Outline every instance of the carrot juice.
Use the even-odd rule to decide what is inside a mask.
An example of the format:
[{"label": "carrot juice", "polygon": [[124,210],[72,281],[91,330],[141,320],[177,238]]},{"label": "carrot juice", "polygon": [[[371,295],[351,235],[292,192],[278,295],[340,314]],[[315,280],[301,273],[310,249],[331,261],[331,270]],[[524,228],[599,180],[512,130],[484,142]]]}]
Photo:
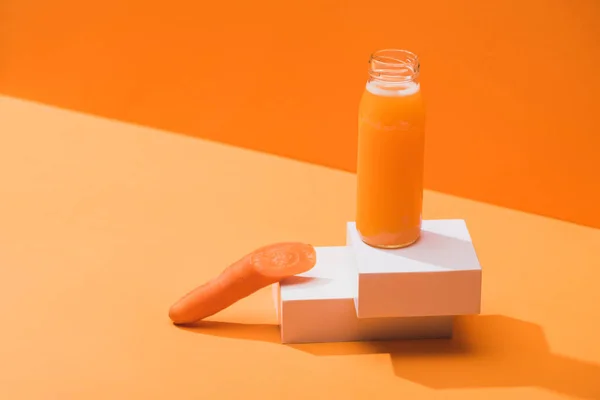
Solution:
[{"label": "carrot juice", "polygon": [[370,61],[369,78],[360,103],[359,112],[357,170],[357,204],[356,227],[363,241],[371,246],[383,248],[398,248],[407,246],[419,240],[421,230],[423,189],[425,110],[419,82],[419,60],[413,53],[400,50],[383,50],[373,54]]}]

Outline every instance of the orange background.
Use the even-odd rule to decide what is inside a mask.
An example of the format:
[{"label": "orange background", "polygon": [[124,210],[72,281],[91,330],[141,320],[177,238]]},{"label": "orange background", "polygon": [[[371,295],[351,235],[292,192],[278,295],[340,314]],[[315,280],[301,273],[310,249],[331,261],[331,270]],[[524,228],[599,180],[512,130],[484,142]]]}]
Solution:
[{"label": "orange background", "polygon": [[0,4],[0,89],[2,93],[241,146],[350,171],[355,169],[356,109],[364,83],[369,52],[379,48],[398,47],[414,50],[422,58],[422,80],[429,107],[426,184],[427,188],[600,228],[600,156],[599,111],[600,69],[600,3],[594,0],[481,1],[477,0],[437,1],[263,0],[234,2],[109,0],[104,2],[5,0]]}]

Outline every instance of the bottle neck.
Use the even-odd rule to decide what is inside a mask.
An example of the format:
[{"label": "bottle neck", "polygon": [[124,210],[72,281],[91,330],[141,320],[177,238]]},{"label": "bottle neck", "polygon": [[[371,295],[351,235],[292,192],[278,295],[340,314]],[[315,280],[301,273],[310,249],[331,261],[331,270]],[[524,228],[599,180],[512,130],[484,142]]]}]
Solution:
[{"label": "bottle neck", "polygon": [[369,85],[372,85],[383,88],[390,87],[388,88],[418,87],[419,83],[420,61],[415,54],[405,50],[385,49],[387,50],[380,50],[372,54],[369,63]]}]

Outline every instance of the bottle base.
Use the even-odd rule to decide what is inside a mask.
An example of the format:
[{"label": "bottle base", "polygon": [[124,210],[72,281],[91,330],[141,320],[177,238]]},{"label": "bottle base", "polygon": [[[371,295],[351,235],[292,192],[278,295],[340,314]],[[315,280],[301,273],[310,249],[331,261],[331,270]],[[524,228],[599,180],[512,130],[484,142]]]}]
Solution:
[{"label": "bottle base", "polygon": [[398,249],[408,247],[416,243],[421,237],[419,228],[417,235],[411,235],[410,239],[398,240],[397,235],[393,235],[395,238],[390,237],[391,235],[378,235],[375,237],[366,237],[359,233],[361,240],[366,244],[372,247],[382,249]]},{"label": "bottle base", "polygon": [[402,244],[384,245],[371,244],[366,241],[362,241],[372,247],[383,249],[398,249],[408,247],[416,243],[419,239],[419,237],[417,237],[417,238],[410,242]]}]

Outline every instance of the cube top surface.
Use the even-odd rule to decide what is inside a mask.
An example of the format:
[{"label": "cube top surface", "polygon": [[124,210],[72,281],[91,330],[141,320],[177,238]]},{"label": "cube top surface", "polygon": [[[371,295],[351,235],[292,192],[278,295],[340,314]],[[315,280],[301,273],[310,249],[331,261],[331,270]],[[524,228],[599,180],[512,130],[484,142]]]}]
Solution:
[{"label": "cube top surface", "polygon": [[344,299],[353,298],[355,294],[354,288],[356,277],[355,261],[351,249],[345,246],[337,247],[316,247],[316,264],[312,269],[304,273],[285,279],[280,282],[281,292],[281,301],[302,301],[311,300]]},{"label": "cube top surface", "polygon": [[474,249],[470,235],[464,220],[456,219],[454,220],[423,220],[421,238],[413,245],[399,249],[380,249],[367,245],[362,241],[356,228],[355,222],[348,222],[348,244],[355,249],[357,260],[357,269],[359,274],[410,273],[478,270],[482,269]]}]

